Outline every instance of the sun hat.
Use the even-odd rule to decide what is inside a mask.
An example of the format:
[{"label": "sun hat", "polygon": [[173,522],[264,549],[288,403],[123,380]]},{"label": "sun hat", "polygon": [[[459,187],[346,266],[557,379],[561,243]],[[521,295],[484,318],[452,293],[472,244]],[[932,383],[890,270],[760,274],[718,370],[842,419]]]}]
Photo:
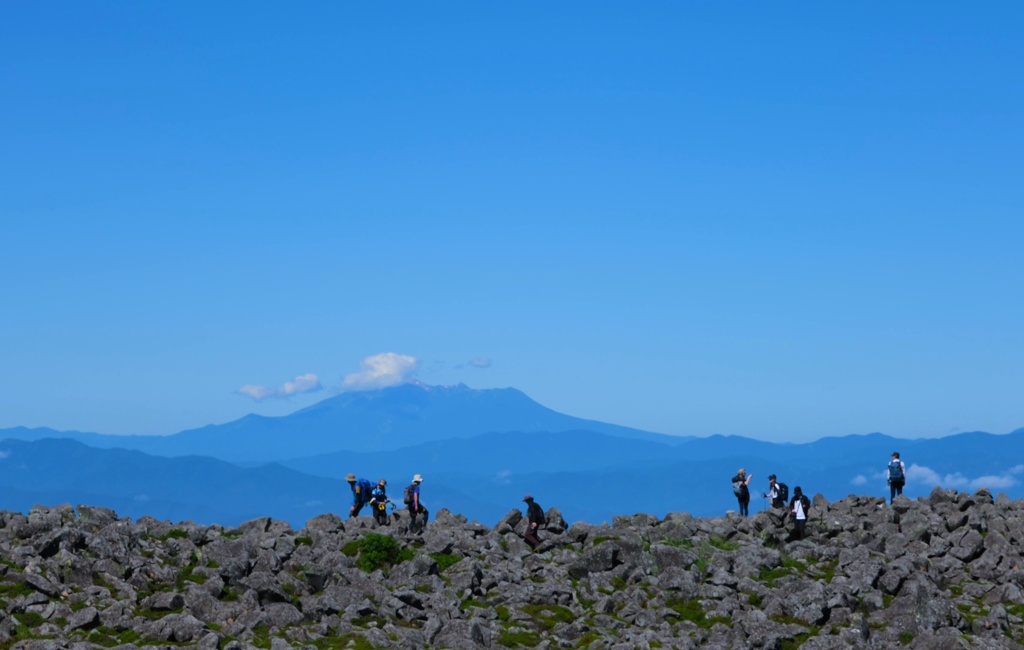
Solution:
[{"label": "sun hat", "polygon": [[346,477],[345,481],[353,482],[351,481],[356,481],[356,477],[354,473],[349,473]]},{"label": "sun hat", "polygon": [[533,497],[530,495],[528,494],[524,496],[523,499],[524,502],[528,502],[533,500]]},{"label": "sun hat", "polygon": [[413,483],[418,483],[423,481],[423,477],[419,474],[415,474],[412,480]]}]

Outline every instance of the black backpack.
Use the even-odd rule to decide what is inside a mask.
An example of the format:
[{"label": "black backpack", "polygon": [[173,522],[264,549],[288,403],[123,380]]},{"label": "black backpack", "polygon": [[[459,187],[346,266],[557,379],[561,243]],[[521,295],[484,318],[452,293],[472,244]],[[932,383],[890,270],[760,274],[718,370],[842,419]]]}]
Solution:
[{"label": "black backpack", "polygon": [[787,503],[789,496],[789,489],[787,485],[783,483],[777,483],[777,487],[778,499],[783,503]]},{"label": "black backpack", "polygon": [[732,483],[733,493],[738,497],[743,496],[745,486],[743,481],[738,480],[734,480]]},{"label": "black backpack", "polygon": [[409,505],[413,504],[414,500],[413,495],[413,491],[416,484],[411,484],[404,488],[403,499],[404,503]]}]

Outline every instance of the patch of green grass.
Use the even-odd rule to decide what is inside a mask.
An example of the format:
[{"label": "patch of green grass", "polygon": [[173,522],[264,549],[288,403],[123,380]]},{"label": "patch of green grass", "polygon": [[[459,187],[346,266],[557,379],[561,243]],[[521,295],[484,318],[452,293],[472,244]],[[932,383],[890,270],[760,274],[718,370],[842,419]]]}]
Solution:
[{"label": "patch of green grass", "polygon": [[740,544],[731,541],[719,535],[713,535],[708,539],[708,543],[713,547],[720,550],[729,551],[740,549]]},{"label": "patch of green grass", "polygon": [[20,596],[26,596],[33,593],[34,590],[28,585],[21,581],[13,581],[11,582],[4,582],[0,583],[0,596],[12,598]]},{"label": "patch of green grass", "polygon": [[433,553],[429,555],[438,565],[439,572],[442,572],[462,559],[462,557],[454,554],[437,553]]},{"label": "patch of green grass", "polygon": [[679,616],[681,620],[689,621],[704,629],[709,629],[714,625],[718,623],[729,624],[731,620],[727,617],[714,616],[708,617],[698,599],[685,600],[678,597],[674,597],[666,600],[666,606],[676,612]]},{"label": "patch of green grass", "polygon": [[174,610],[159,611],[143,608],[138,608],[133,610],[133,614],[151,620],[158,620],[168,615],[182,613],[183,608],[179,608]]},{"label": "patch of green grass", "polygon": [[240,596],[237,590],[230,585],[226,585],[223,589],[218,599],[223,602],[237,602]]},{"label": "patch of green grass", "polygon": [[614,540],[619,540],[620,538],[616,536],[595,536],[592,543],[594,547],[604,542]]},{"label": "patch of green grass", "polygon": [[368,628],[381,628],[386,624],[386,620],[378,616],[370,615],[363,616],[352,618],[352,624],[357,627]]},{"label": "patch of green grass", "polygon": [[506,622],[510,620],[511,614],[509,610],[506,606],[502,605],[495,606],[495,612],[497,617],[499,621]]},{"label": "patch of green grass", "polygon": [[508,647],[516,647],[520,646],[531,647],[535,647],[541,642],[541,637],[536,633],[528,631],[519,631],[515,632],[504,630],[498,636],[498,644]]},{"label": "patch of green grass", "polygon": [[889,608],[893,601],[895,596],[888,594],[882,594],[883,608]]},{"label": "patch of green grass", "polygon": [[170,530],[165,534],[154,538],[159,541],[166,541],[170,539],[182,539],[188,537],[188,533],[182,529],[175,528]]},{"label": "patch of green grass", "polygon": [[186,582],[191,582],[197,584],[204,584],[208,579],[207,575],[193,573],[193,566],[185,566],[178,574],[175,580],[175,586],[178,591],[184,589]]},{"label": "patch of green grass", "polygon": [[347,633],[339,636],[325,637],[308,642],[320,650],[376,650],[376,646],[374,646],[366,639],[354,633]]},{"label": "patch of green grass", "polygon": [[39,614],[35,612],[25,612],[15,615],[15,618],[23,625],[29,628],[35,628],[43,624],[46,620]]},{"label": "patch of green grass", "polygon": [[570,623],[575,620],[575,617],[569,609],[559,605],[549,604],[539,604],[535,605],[527,605],[521,608],[521,610],[535,620],[539,628],[546,631],[550,631],[557,623],[561,622]]},{"label": "patch of green grass", "polygon": [[827,584],[831,583],[838,567],[838,561],[833,561],[829,562],[822,562],[814,567],[815,572],[818,579],[823,581]]},{"label": "patch of green grass", "polygon": [[313,546],[313,539],[308,536],[298,536],[295,540],[296,546],[302,546],[304,545],[309,546]]},{"label": "patch of green grass", "polygon": [[486,603],[479,601],[475,599],[469,598],[461,602],[459,608],[462,611],[466,611],[472,608],[478,608],[485,609],[488,607]]},{"label": "patch of green grass", "polygon": [[119,632],[115,629],[102,625],[89,632],[86,640],[91,643],[105,647],[112,647],[129,644],[134,644],[143,638],[138,632],[130,629]]},{"label": "patch of green grass", "polygon": [[751,606],[758,608],[760,608],[763,602],[762,597],[758,594],[754,593],[750,593],[748,596],[748,601]]},{"label": "patch of green grass", "polygon": [[596,641],[603,638],[595,632],[591,631],[585,634],[578,639],[574,647],[577,648],[586,648]]},{"label": "patch of green grass", "polygon": [[899,641],[901,645],[906,646],[910,644],[914,638],[914,634],[908,631],[904,631],[899,634]]},{"label": "patch of green grass", "polygon": [[666,538],[661,541],[662,544],[673,547],[679,548],[692,549],[694,546],[693,540],[688,538],[678,539],[674,539]]}]

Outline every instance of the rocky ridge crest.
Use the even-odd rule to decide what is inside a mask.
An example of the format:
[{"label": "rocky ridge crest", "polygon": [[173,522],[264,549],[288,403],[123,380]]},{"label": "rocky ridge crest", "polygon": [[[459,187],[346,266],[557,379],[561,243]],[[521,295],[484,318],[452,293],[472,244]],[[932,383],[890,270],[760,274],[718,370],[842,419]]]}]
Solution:
[{"label": "rocky ridge crest", "polygon": [[694,518],[687,514],[617,516],[611,525],[566,524],[557,508],[547,510],[548,526],[540,552],[532,553],[520,538],[526,521],[516,509],[491,528],[442,510],[423,532],[409,533],[400,517],[389,527],[376,528],[368,516],[343,521],[333,514],[316,517],[299,531],[269,518],[252,519],[236,528],[119,517],[109,509],[87,506],[35,507],[27,514],[0,511],[0,649],[191,647],[232,650],[255,648],[697,648],[1019,648],[1024,640],[1024,503],[981,490],[973,494],[936,488],[928,497],[888,504],[881,498],[852,496],[830,503],[815,496],[806,540],[792,541],[781,511],[763,511],[751,517]]}]

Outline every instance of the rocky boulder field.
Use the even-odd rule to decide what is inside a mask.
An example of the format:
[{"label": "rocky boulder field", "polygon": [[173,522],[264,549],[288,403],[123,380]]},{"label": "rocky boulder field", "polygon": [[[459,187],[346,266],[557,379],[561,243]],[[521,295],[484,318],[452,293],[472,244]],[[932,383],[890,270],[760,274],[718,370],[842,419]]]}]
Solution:
[{"label": "rocky boulder field", "polygon": [[981,490],[973,494],[935,489],[928,497],[889,504],[882,498],[852,496],[832,503],[815,497],[805,540],[793,541],[779,510],[701,519],[685,514],[618,516],[610,526],[577,523],[568,528],[557,509],[550,509],[542,548],[532,553],[520,538],[525,523],[516,509],[491,528],[442,510],[423,532],[409,533],[401,516],[388,527],[375,528],[372,519],[321,515],[297,532],[284,523],[261,517],[234,528],[119,517],[109,509],[86,506],[35,507],[27,514],[0,511],[0,648],[310,648],[880,648],[1018,648],[1024,640],[1024,504]]}]

